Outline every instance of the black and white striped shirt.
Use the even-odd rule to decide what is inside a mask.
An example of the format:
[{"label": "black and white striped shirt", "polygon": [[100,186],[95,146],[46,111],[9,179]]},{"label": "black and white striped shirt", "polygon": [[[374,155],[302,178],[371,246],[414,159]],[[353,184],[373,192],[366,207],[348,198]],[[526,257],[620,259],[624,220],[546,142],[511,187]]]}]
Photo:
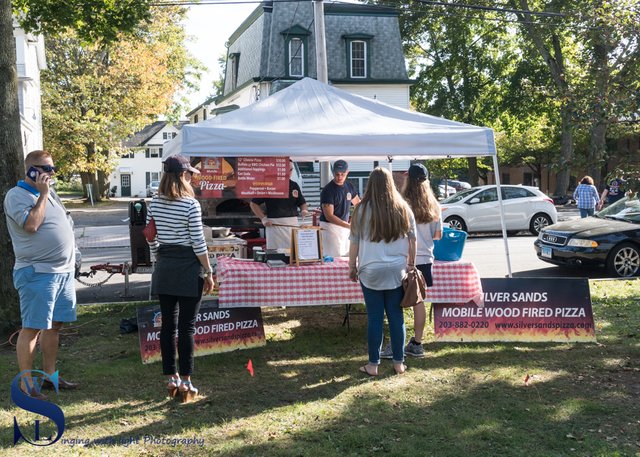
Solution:
[{"label": "black and white striped shirt", "polygon": [[207,246],[204,236],[201,215],[201,208],[199,203],[195,198],[187,197],[176,200],[171,200],[161,195],[154,197],[148,208],[147,215],[147,224],[153,216],[157,231],[157,238],[149,243],[151,252],[156,254],[160,244],[168,244],[188,246],[192,246],[195,255],[207,254]]}]

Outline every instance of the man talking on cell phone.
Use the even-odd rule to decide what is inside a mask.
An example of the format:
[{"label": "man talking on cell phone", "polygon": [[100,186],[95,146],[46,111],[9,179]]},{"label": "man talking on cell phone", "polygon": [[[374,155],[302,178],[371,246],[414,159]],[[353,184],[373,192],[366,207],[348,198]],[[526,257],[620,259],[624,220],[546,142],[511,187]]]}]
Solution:
[{"label": "man talking on cell phone", "polygon": [[[4,210],[16,260],[13,273],[14,286],[19,294],[22,324],[16,347],[19,368],[20,372],[32,370],[38,335],[40,333],[40,346],[42,354],[42,370],[50,375],[54,375],[59,342],[59,330],[64,322],[76,321],[76,298],[74,281],[75,259],[75,246],[73,223],[61,201],[50,186],[56,170],[51,154],[40,149],[29,153],[25,159],[26,178],[8,191],[4,200]],[[25,374],[22,379],[22,388],[25,393],[39,399],[46,399],[29,375]],[[77,384],[59,378],[58,389],[75,389]],[[41,387],[51,389],[54,385],[46,379]]]}]

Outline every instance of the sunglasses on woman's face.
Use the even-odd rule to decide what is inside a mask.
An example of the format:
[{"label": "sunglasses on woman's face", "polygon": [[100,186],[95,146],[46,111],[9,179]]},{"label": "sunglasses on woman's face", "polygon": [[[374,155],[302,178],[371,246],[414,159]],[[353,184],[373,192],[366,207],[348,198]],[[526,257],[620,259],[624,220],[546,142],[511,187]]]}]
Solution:
[{"label": "sunglasses on woman's face", "polygon": [[56,172],[56,168],[55,166],[47,165],[33,165],[36,167],[42,169],[43,172],[47,173],[52,172]]}]

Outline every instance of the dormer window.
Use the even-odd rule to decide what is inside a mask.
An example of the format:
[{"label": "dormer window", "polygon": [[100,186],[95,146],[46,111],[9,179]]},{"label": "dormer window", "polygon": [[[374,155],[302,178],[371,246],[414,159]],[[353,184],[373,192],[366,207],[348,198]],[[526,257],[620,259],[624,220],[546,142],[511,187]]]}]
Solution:
[{"label": "dormer window", "polygon": [[307,75],[307,48],[307,39],[310,34],[308,30],[299,25],[297,25],[281,32],[284,37],[285,49],[285,66],[286,76],[291,77],[300,78]]},{"label": "dormer window", "polygon": [[304,58],[304,51],[305,51],[302,39],[297,37],[293,37],[289,42],[289,65],[288,72],[289,76],[300,77],[304,76],[303,66]]},{"label": "dormer window", "polygon": [[231,66],[230,71],[231,86],[231,90],[235,90],[237,88],[238,78],[239,67],[240,53],[233,53],[229,55],[229,57]]},{"label": "dormer window", "polygon": [[347,49],[348,73],[350,78],[357,79],[364,79],[369,78],[370,58],[369,59],[370,49],[370,43],[373,37],[374,36],[363,34],[358,34],[356,35],[346,35],[342,37],[345,38]]}]

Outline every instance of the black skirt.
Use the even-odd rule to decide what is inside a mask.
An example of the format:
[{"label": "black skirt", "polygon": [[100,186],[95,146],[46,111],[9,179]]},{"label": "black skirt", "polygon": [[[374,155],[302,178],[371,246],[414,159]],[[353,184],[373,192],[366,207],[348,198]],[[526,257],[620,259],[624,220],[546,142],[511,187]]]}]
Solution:
[{"label": "black skirt", "polygon": [[151,282],[151,293],[154,295],[168,295],[186,297],[199,297],[201,293],[198,281],[200,276],[201,265],[191,246],[173,245],[162,245],[161,243],[156,256],[156,263]]}]

